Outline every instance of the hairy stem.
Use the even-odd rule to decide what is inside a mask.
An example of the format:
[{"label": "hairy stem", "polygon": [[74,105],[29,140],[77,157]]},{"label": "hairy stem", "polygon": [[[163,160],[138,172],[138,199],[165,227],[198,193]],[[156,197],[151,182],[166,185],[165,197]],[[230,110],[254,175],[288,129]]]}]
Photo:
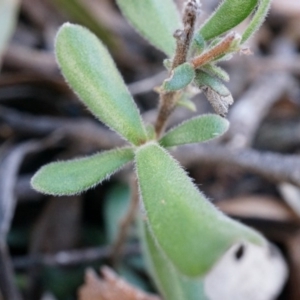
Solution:
[{"label": "hairy stem", "polygon": [[[186,62],[194,32],[198,13],[199,13],[200,5],[197,0],[189,0],[186,4],[184,9],[183,16],[183,23],[184,27],[183,30],[177,30],[174,34],[175,39],[176,37],[177,43],[176,50],[171,69],[170,76],[173,70],[180,65]],[[163,93],[163,91],[160,95],[160,101],[158,114],[155,125],[155,129],[157,138],[159,138],[164,131],[167,120],[175,108],[179,94],[181,92],[171,92]]]},{"label": "hairy stem", "polygon": [[214,47],[206,52],[194,58],[193,58],[191,62],[195,69],[200,67],[210,62],[219,56],[220,56],[228,52],[232,44],[232,43],[236,38],[236,33],[232,32],[231,32],[218,44]]}]

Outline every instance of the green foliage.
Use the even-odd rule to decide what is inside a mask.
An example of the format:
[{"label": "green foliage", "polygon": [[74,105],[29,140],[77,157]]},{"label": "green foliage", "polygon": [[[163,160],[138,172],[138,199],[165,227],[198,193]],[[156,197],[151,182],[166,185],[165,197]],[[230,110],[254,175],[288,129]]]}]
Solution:
[{"label": "green foliage", "polygon": [[133,159],[133,152],[131,148],[122,148],[104,152],[83,158],[66,161],[51,163],[41,168],[33,177],[31,183],[36,190],[46,194],[55,195],[74,195],[93,187],[106,179]]},{"label": "green foliage", "polygon": [[243,43],[245,42],[257,31],[264,21],[266,16],[269,10],[271,4],[271,0],[260,0],[259,3],[259,5],[250,23],[247,27],[244,33],[243,32],[241,43]]},{"label": "green foliage", "polygon": [[163,89],[166,91],[174,91],[182,89],[186,87],[187,85],[191,83],[195,76],[195,71],[193,67],[190,63],[184,63],[175,68],[172,72],[172,76],[168,79],[164,81],[163,85]]},{"label": "green foliage", "polygon": [[177,102],[177,105],[180,106],[184,107],[190,110],[191,111],[196,112],[197,110],[195,103],[192,101],[187,97],[186,98],[184,94]]},{"label": "green foliage", "polygon": [[200,34],[203,36],[204,40],[209,40],[218,36],[237,26],[239,24],[249,16],[258,4],[259,0],[224,0],[220,5],[215,12],[200,29]]},{"label": "green foliage", "polygon": [[56,51],[57,59],[63,74],[70,85],[95,116],[130,142],[137,145],[147,140],[146,133],[137,108],[122,79],[115,66],[114,62],[106,49],[96,36],[86,29],[80,26],[67,23],[61,27],[57,35],[56,42]]},{"label": "green foliage", "polygon": [[173,0],[122,0],[116,0],[121,10],[124,15],[136,29],[156,47],[161,50],[170,57],[174,54],[176,44],[172,34],[181,27],[181,23],[178,12]]},{"label": "green foliage", "polygon": [[207,73],[200,70],[197,70],[195,78],[195,84],[199,87],[207,86],[213,90],[221,96],[225,97],[231,95],[230,91],[227,88],[220,80],[215,77],[210,75]]},{"label": "green foliage", "polygon": [[19,1],[17,0],[1,0],[0,3],[0,29],[1,27],[0,34],[0,63],[1,61],[1,57],[5,49],[10,37],[12,34],[15,26],[18,9],[19,5]]},{"label": "green foliage", "polygon": [[207,43],[206,42],[200,33],[199,32],[195,34],[191,48],[191,52],[195,55],[197,55],[203,52],[203,50],[207,47]]},{"label": "green foliage", "polygon": [[210,74],[212,77],[216,77],[224,81],[228,82],[230,79],[229,74],[223,69],[222,68],[215,65],[211,63],[212,64],[208,64],[201,67],[201,71],[202,70],[206,73]]},{"label": "green foliage", "polygon": [[[215,208],[195,186],[185,172],[164,148],[185,144],[204,142],[222,135],[229,127],[228,121],[215,114],[203,115],[186,121],[169,131],[159,140],[161,133],[153,124],[145,126],[135,104],[114,64],[113,60],[104,46],[90,31],[78,25],[66,24],[59,30],[56,41],[56,55],[63,74],[70,85],[94,115],[132,144],[132,148],[123,148],[105,152],[81,159],[52,163],[41,168],[32,179],[32,186],[38,191],[53,195],[71,195],[87,190],[105,179],[129,162],[135,160],[136,173],[146,221],[141,224],[144,249],[152,275],[166,300],[193,300],[206,299],[203,289],[203,279],[206,275],[232,246],[245,241],[266,248],[266,240],[255,231],[229,218]],[[187,21],[197,14],[198,5],[196,1],[189,2],[189,10],[183,19],[184,31],[177,31],[178,46],[176,52],[176,68],[172,68],[176,45],[173,35],[175,30],[182,29],[176,6],[172,0],[117,0],[120,9],[138,31],[154,45],[170,57],[164,62],[170,76],[159,90],[162,100],[165,95],[171,112],[176,105],[183,105],[194,111],[195,107],[191,99],[199,90],[204,92],[218,114],[225,115],[233,100],[230,92],[221,80],[228,81],[230,76],[216,65],[218,61],[239,50],[241,42],[246,41],[260,25],[267,12],[270,0],[225,0],[197,33],[185,31],[194,27]],[[106,220],[110,242],[115,239],[118,222],[127,203],[128,194],[126,189],[109,196],[109,204],[105,206],[110,220]],[[252,13],[259,6],[242,38],[235,33],[224,36],[220,36],[240,23]],[[198,89],[190,87],[192,82]],[[183,40],[188,45],[180,45]],[[185,37],[192,36],[192,40]]]},{"label": "green foliage", "polygon": [[150,142],[138,148],[136,155],[136,169],[141,193],[151,232],[154,238],[175,267],[183,274],[194,277],[204,276],[229,248],[234,244],[240,241],[247,240],[255,244],[264,245],[265,241],[258,233],[228,218],[219,211],[202,195],[179,165],[168,153],[155,142]]},{"label": "green foliage", "polygon": [[180,300],[184,299],[193,300],[206,300],[202,280],[199,278],[195,279],[186,277],[176,270],[172,264],[157,244],[150,232],[147,224],[141,221],[141,234],[143,249],[149,271],[154,279],[157,286],[166,300]]},{"label": "green foliage", "polygon": [[213,114],[204,115],[190,119],[177,126],[166,133],[159,142],[164,147],[172,147],[172,146],[196,143],[207,141],[216,138],[220,136],[226,132],[229,126],[229,122],[225,119],[217,115]]}]

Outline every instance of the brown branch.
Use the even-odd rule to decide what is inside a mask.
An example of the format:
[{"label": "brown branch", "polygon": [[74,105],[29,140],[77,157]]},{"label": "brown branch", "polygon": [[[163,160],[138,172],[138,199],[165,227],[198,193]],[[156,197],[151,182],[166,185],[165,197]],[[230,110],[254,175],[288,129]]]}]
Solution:
[{"label": "brown branch", "polygon": [[184,30],[177,30],[174,34],[175,39],[176,37],[177,42],[177,46],[175,55],[173,61],[172,65],[172,69],[173,69],[187,61],[187,57],[193,36],[197,19],[198,13],[199,15],[200,6],[196,0],[191,0],[186,3],[184,8],[183,15],[183,20]]},{"label": "brown branch", "polygon": [[234,32],[230,32],[222,41],[211,49],[204,53],[192,59],[191,62],[195,69],[200,67],[210,62],[216,58],[226,53],[231,49],[232,43],[236,38],[236,33]]},{"label": "brown branch", "polygon": [[161,94],[160,97],[160,102],[159,109],[157,117],[155,124],[155,130],[157,138],[158,139],[162,134],[165,128],[168,119],[171,114],[174,110],[176,105],[178,92],[167,92],[169,93]]},{"label": "brown branch", "polygon": [[[183,18],[184,30],[177,30],[174,35],[177,40],[177,45],[175,54],[172,65],[171,71],[178,66],[186,62],[187,61],[187,57],[194,32],[196,22],[200,7],[197,0],[191,0],[186,3],[183,14]],[[176,105],[180,92],[169,92],[165,93],[160,93],[160,102],[158,114],[157,119],[155,125],[155,130],[157,138],[159,138],[163,132],[167,121],[169,117],[173,111]]]}]

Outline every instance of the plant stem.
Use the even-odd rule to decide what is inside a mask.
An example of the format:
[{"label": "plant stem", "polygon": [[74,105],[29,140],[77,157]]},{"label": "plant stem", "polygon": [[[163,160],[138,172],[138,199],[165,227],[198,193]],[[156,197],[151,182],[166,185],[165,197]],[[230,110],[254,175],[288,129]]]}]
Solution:
[{"label": "plant stem", "polygon": [[126,213],[126,214],[120,222],[119,227],[118,235],[113,245],[112,251],[111,258],[112,263],[114,266],[118,264],[119,258],[128,235],[129,229],[135,217],[138,206],[139,201],[138,186],[137,180],[135,177],[132,181],[131,186],[131,198],[130,205]]},{"label": "plant stem", "polygon": [[[193,36],[198,13],[199,13],[200,6],[197,0],[191,0],[186,3],[183,14],[183,20],[184,30],[178,30],[174,33],[174,37],[177,39],[177,43],[176,50],[171,69],[169,76],[172,76],[172,71],[177,67],[182,64],[186,62],[191,43]],[[161,92],[160,97],[160,101],[158,114],[155,125],[155,129],[157,140],[161,135],[165,128],[167,120],[175,108],[180,92],[166,92],[168,93]]]},{"label": "plant stem", "polygon": [[206,52],[194,58],[193,58],[191,62],[195,69],[200,67],[210,62],[214,59],[228,52],[232,44],[232,43],[236,37],[236,33],[235,32],[231,32],[218,44],[214,47]]}]

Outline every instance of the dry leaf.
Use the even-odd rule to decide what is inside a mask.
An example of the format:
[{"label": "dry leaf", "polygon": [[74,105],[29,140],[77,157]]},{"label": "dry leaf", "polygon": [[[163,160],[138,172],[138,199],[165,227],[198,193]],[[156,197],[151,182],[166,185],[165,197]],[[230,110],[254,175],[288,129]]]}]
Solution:
[{"label": "dry leaf", "polygon": [[115,274],[111,269],[107,267],[102,267],[101,272],[103,277],[101,280],[94,271],[90,269],[86,271],[85,284],[79,289],[79,300],[138,300],[160,300],[160,298],[155,296],[149,295],[143,292],[132,286],[122,279]]}]

